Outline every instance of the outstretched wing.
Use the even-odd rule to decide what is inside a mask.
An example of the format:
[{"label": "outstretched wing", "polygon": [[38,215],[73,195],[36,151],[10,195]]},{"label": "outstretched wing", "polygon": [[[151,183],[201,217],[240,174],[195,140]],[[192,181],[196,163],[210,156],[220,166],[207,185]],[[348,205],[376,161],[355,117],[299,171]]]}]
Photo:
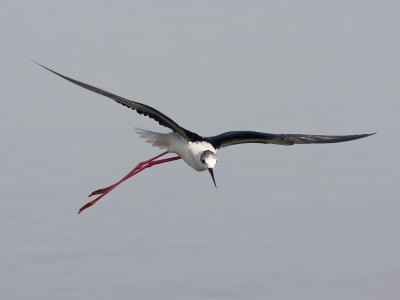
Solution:
[{"label": "outstretched wing", "polygon": [[211,143],[215,149],[218,149],[238,144],[249,143],[257,143],[272,144],[283,145],[306,144],[315,143],[319,144],[345,142],[362,138],[372,135],[372,134],[349,135],[335,136],[316,135],[298,134],[274,134],[249,131],[233,131],[210,137],[206,137],[205,140]]},{"label": "outstretched wing", "polygon": [[188,142],[203,141],[204,138],[195,133],[187,130],[180,126],[171,119],[162,113],[155,109],[151,107],[141,103],[129,100],[106,91],[101,89],[70,78],[54,71],[40,64],[35,62],[37,64],[41,66],[51,72],[79,86],[91,91],[107,97],[112,99],[117,102],[136,111],[140,114],[147,116],[157,121],[161,125],[166,127],[179,134]]}]

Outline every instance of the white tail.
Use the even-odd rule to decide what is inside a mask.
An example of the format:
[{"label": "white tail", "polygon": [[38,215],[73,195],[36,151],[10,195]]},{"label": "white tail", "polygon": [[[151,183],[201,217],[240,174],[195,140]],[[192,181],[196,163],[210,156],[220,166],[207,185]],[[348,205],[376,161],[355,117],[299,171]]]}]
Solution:
[{"label": "white tail", "polygon": [[168,149],[169,145],[169,135],[167,134],[163,134],[145,130],[139,128],[135,128],[135,129],[140,136],[142,138],[146,139],[146,143],[151,143],[153,147],[157,147],[161,149]]}]

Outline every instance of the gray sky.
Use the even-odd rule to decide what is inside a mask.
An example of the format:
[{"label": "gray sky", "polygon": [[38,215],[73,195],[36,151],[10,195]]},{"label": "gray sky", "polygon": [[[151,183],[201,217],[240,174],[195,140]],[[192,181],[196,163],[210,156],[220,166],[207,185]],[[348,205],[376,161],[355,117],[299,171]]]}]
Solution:
[{"label": "gray sky", "polygon": [[[400,3],[392,1],[155,1],[7,1],[0,8],[1,70],[0,134],[2,139],[0,226],[1,230],[0,291],[3,299],[387,299],[400,299],[400,194],[399,189],[400,35]],[[87,202],[89,193],[118,181],[140,162],[162,152],[147,144],[134,133],[134,126],[164,133],[168,131],[149,118],[139,115],[108,99],[75,86],[32,63],[30,58],[63,74],[158,109],[186,128],[205,136],[232,130],[254,130],[274,133],[353,134],[379,132],[374,136],[353,142],[330,145],[300,145],[289,147],[270,145],[241,145],[221,150],[215,172],[217,190],[206,172],[198,173],[180,161],[157,166],[143,172],[118,187],[95,205],[78,216],[77,210]]]}]

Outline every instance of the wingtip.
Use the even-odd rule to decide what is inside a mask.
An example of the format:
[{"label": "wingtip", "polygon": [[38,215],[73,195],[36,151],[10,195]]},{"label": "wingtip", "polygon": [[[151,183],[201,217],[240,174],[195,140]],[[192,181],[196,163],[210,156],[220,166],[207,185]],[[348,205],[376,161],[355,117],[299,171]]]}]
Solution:
[{"label": "wingtip", "polygon": [[360,139],[368,137],[376,134],[378,132],[373,132],[375,133],[364,134],[360,134],[354,139]]},{"label": "wingtip", "polygon": [[50,69],[39,63],[32,60],[31,61],[47,70],[67,80],[73,82],[72,79],[69,78],[57,72]]},{"label": "wingtip", "polygon": [[36,64],[40,66],[46,68],[44,66],[37,62],[31,59],[29,60]]},{"label": "wingtip", "polygon": [[366,134],[362,135],[362,138],[371,136],[377,134],[377,132],[373,132],[375,133]]},{"label": "wingtip", "polygon": [[37,62],[31,59],[30,59],[32,62],[46,69],[47,70],[56,74],[58,74],[58,73],[52,70]]}]

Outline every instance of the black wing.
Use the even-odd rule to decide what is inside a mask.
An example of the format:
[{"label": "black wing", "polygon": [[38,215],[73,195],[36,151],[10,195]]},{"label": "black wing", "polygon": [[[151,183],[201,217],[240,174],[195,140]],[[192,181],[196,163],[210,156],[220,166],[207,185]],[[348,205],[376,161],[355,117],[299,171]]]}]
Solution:
[{"label": "black wing", "polygon": [[233,131],[210,137],[206,137],[205,140],[211,143],[215,149],[218,149],[233,145],[247,143],[259,143],[270,144],[285,145],[304,144],[317,143],[321,144],[326,143],[332,143],[345,142],[362,138],[372,135],[372,134],[349,135],[335,136],[316,135],[296,134],[274,134],[249,131]]},{"label": "black wing", "polygon": [[37,64],[41,66],[51,72],[73,83],[86,89],[112,99],[117,102],[136,111],[140,114],[147,116],[157,121],[161,125],[171,129],[171,130],[180,134],[183,138],[189,142],[202,141],[204,140],[204,138],[195,133],[194,133],[183,128],[177,124],[167,116],[155,109],[151,107],[141,103],[129,100],[106,91],[96,87],[86,84],[63,75],[52,70],[42,65],[35,62]]}]

